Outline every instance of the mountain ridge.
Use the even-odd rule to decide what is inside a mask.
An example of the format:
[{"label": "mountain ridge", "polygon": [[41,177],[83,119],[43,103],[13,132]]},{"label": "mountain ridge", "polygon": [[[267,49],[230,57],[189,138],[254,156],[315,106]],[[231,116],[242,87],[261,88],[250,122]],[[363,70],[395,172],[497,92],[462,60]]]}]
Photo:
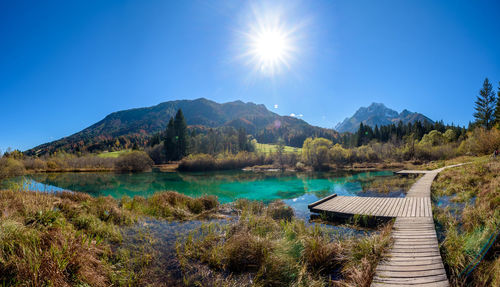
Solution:
[{"label": "mountain ridge", "polygon": [[350,117],[345,118],[342,122],[338,123],[334,128],[337,132],[355,132],[358,130],[360,123],[373,127],[393,124],[397,124],[400,120],[404,124],[417,122],[416,121],[433,123],[434,121],[422,114],[417,112],[412,112],[406,109],[405,109],[400,113],[387,107],[382,103],[373,103],[367,107],[361,107]]},{"label": "mountain ridge", "polygon": [[333,130],[311,125],[301,119],[289,116],[282,116],[270,111],[262,104],[257,104],[250,102],[245,103],[240,100],[223,103],[219,103],[203,98],[192,100],[178,100],[163,102],[150,107],[136,108],[118,111],[109,114],[101,120],[78,132],[63,138],[37,146],[26,151],[29,154],[40,154],[51,153],[58,150],[95,151],[101,150],[113,143],[116,138],[123,137],[132,142],[145,145],[150,137],[155,133],[165,130],[170,118],[174,116],[178,109],[182,109],[188,126],[193,127],[213,128],[230,127],[237,129],[244,128],[260,142],[265,143],[275,142],[278,137],[282,137],[288,145],[299,146],[308,136],[321,136],[333,139],[339,135]]}]

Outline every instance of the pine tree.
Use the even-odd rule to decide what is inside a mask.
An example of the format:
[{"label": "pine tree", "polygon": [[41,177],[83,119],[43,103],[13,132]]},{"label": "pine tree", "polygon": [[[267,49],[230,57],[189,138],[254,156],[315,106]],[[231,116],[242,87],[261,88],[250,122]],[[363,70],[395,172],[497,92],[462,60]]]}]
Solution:
[{"label": "pine tree", "polygon": [[165,134],[164,146],[166,159],[169,161],[174,159],[175,145],[175,136],[174,123],[174,119],[170,118]]},{"label": "pine tree", "polygon": [[187,155],[187,148],[188,144],[187,137],[187,125],[181,109],[179,109],[175,117],[174,122],[175,140],[176,146],[174,154],[174,160],[179,160],[183,158],[183,157]]},{"label": "pine tree", "polygon": [[496,101],[492,86],[487,77],[484,81],[483,86],[475,103],[475,108],[476,112],[473,114],[476,119],[476,123],[483,126],[487,129],[490,129],[492,125],[494,120],[495,104]]},{"label": "pine tree", "polygon": [[499,81],[498,87],[496,103],[495,118],[495,122],[500,129],[500,83]]},{"label": "pine tree", "polygon": [[240,151],[247,150],[248,150],[247,137],[246,130],[242,127],[238,129],[238,141],[239,149]]}]

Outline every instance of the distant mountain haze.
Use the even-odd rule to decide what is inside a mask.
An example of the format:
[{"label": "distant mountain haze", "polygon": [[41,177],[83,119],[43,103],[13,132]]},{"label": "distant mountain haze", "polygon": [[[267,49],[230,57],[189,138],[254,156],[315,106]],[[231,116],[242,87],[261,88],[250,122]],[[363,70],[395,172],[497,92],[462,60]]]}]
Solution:
[{"label": "distant mountain haze", "polygon": [[360,122],[371,127],[388,125],[393,124],[397,124],[400,120],[404,124],[417,122],[418,121],[422,122],[428,121],[429,123],[433,123],[433,121],[421,113],[411,112],[405,109],[400,113],[387,107],[381,103],[373,103],[367,107],[362,107],[357,110],[352,117],[344,119],[341,123],[337,124],[334,129],[339,132],[356,132],[359,128]]},{"label": "distant mountain haze", "polygon": [[180,100],[164,102],[152,107],[130,109],[111,113],[102,120],[83,130],[67,137],[41,145],[27,151],[30,154],[43,154],[61,150],[75,149],[78,145],[87,150],[87,147],[119,137],[134,138],[136,142],[142,142],[155,133],[165,130],[170,118],[175,116],[178,109],[182,109],[184,116],[189,127],[202,129],[226,127],[243,128],[260,142],[265,143],[276,142],[278,138],[283,138],[288,145],[301,146],[305,138],[312,136],[320,136],[332,139],[337,137],[338,133],[330,129],[313,126],[298,118],[287,116],[281,116],[268,110],[265,106],[252,103],[245,103],[241,101],[228,102],[222,104],[203,98],[193,100]]}]

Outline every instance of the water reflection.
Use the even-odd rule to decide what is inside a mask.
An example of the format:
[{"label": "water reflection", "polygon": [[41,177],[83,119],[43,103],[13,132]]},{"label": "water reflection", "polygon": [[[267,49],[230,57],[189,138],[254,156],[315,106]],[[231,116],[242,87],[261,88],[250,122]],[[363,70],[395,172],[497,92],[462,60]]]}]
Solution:
[{"label": "water reflection", "polygon": [[147,197],[159,191],[173,190],[194,197],[205,195],[216,195],[221,203],[227,203],[242,198],[267,202],[274,200],[281,199],[294,208],[298,216],[304,218],[308,215],[307,204],[325,196],[335,193],[349,196],[364,195],[362,183],[374,178],[382,176],[389,177],[394,175],[389,171],[365,172],[361,173],[345,172],[321,172],[299,173],[263,172],[239,171],[227,171],[223,172],[177,173],[156,172],[129,174],[101,173],[47,173],[30,175],[4,182],[3,186],[28,179],[32,182],[26,185],[27,189],[45,191],[56,191],[67,190],[83,192],[96,196],[111,196],[117,198],[128,196],[132,197],[138,195]]}]

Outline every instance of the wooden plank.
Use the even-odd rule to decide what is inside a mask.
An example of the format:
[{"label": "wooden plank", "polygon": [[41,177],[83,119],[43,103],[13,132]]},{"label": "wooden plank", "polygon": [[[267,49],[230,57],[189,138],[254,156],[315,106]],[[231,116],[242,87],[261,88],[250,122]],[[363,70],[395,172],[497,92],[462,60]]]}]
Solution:
[{"label": "wooden plank", "polygon": [[399,213],[400,207],[401,209],[401,205],[404,201],[404,198],[398,198],[397,204],[395,204],[393,212],[394,217],[397,217]]},{"label": "wooden plank", "polygon": [[380,208],[381,200],[380,198],[373,198],[374,204],[370,209],[369,212],[370,215],[374,215],[377,214],[377,210],[381,209]]},{"label": "wooden plank", "polygon": [[384,217],[387,212],[387,209],[391,207],[391,198],[385,198],[385,202],[381,211],[380,210],[380,215]]},{"label": "wooden plank", "polygon": [[446,275],[446,273],[444,269],[440,268],[439,269],[423,270],[414,271],[416,270],[408,271],[386,271],[380,270],[382,271],[377,272],[377,276],[381,277],[402,278],[408,278],[423,277],[435,275]]},{"label": "wooden plank", "polygon": [[432,204],[430,198],[427,198],[428,206],[427,205],[428,211],[428,213],[431,218],[432,216]]},{"label": "wooden plank", "polygon": [[422,265],[408,265],[404,266],[398,265],[389,265],[383,264],[378,266],[376,270],[385,271],[421,271],[428,270],[443,269],[443,265],[440,263],[432,263],[434,264]]},{"label": "wooden plank", "polygon": [[416,213],[417,205],[418,198],[414,197],[413,199],[412,197],[412,215],[410,216],[415,217],[416,217]]},{"label": "wooden plank", "polygon": [[377,281],[385,283],[393,283],[391,282],[398,283],[405,283],[409,284],[409,283],[413,284],[437,282],[447,280],[447,278],[445,274],[441,274],[439,275],[434,275],[422,277],[404,278],[387,278],[375,276],[373,280],[377,282]]},{"label": "wooden plank", "polygon": [[380,206],[377,210],[375,215],[382,216],[386,206],[387,206],[388,202],[389,201],[385,198],[380,198]]},{"label": "wooden plank", "polygon": [[350,198],[348,199],[347,199],[344,205],[338,209],[338,212],[351,214],[350,209],[352,206],[356,204],[357,200],[357,198]]},{"label": "wooden plank", "polygon": [[391,198],[390,202],[390,206],[385,214],[386,217],[394,217],[394,210],[397,205],[398,201],[399,201],[398,198]]},{"label": "wooden plank", "polygon": [[310,209],[316,206],[333,198],[337,196],[337,194],[332,194],[328,196],[319,200],[308,205],[309,210]]},{"label": "wooden plank", "polygon": [[403,216],[408,217],[411,212],[411,198],[407,198],[407,202],[405,208],[405,210]]},{"label": "wooden plank", "polygon": [[369,206],[372,201],[370,198],[364,197],[363,198],[363,199],[359,206],[359,209],[356,210],[357,214],[366,214],[366,210],[368,206]]},{"label": "wooden plank", "polygon": [[[345,200],[344,197],[342,197],[338,196],[330,200],[323,204],[322,203],[321,209],[327,211],[333,211],[337,209],[344,201]],[[317,208],[319,209],[320,207],[318,206]]]},{"label": "wooden plank", "polygon": [[396,198],[396,201],[391,211],[391,215],[394,217],[397,217],[399,207],[403,199],[404,198]]},{"label": "wooden plank", "polygon": [[353,200],[353,204],[350,205],[349,209],[350,213],[355,214],[360,214],[357,211],[362,203],[362,199],[361,197],[357,197],[357,199]]},{"label": "wooden plank", "polygon": [[403,216],[408,217],[411,215],[411,208],[412,202],[412,198],[410,198],[412,197],[408,198],[408,201],[407,206],[405,210],[405,215]]},{"label": "wooden plank", "polygon": [[370,204],[367,207],[364,211],[364,214],[372,215],[374,212],[374,210],[377,206],[378,201],[377,201],[375,197],[374,199],[372,196]]},{"label": "wooden plank", "polygon": [[404,200],[402,204],[398,213],[398,217],[404,216],[404,215],[406,211],[406,206],[409,199],[408,198],[404,198]]},{"label": "wooden plank", "polygon": [[[417,285],[420,287],[448,287],[449,285],[447,280],[443,281],[428,283],[423,283]],[[408,284],[388,283],[384,283],[374,282],[370,285],[376,287],[406,287],[409,285]]]}]

